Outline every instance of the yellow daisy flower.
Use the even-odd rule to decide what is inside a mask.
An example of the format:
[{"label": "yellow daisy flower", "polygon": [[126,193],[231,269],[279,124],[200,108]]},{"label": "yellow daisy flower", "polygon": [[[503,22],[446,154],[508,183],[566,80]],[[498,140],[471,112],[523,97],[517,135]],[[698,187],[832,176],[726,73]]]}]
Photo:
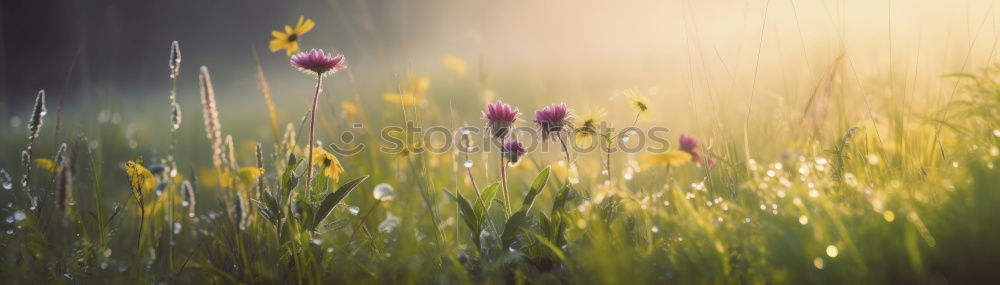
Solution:
[{"label": "yellow daisy flower", "polygon": [[233,187],[234,179],[232,175],[230,173],[228,167],[227,169],[223,169],[219,175],[218,179],[221,187],[224,188],[231,188]]},{"label": "yellow daisy flower", "polygon": [[312,159],[312,165],[325,167],[323,173],[335,182],[339,180],[339,176],[344,170],[338,159],[334,156],[328,152],[321,148],[314,148],[314,153]]},{"label": "yellow daisy flower", "polygon": [[41,169],[43,169],[49,171],[50,173],[54,173],[60,170],[61,166],[57,165],[53,160],[44,158],[40,158],[35,160],[36,165]]},{"label": "yellow daisy flower", "polygon": [[302,38],[300,37],[310,31],[316,24],[311,19],[307,19],[302,16],[301,15],[294,29],[290,26],[286,25],[283,32],[276,30],[272,30],[272,36],[275,38],[269,42],[269,48],[272,53],[285,49],[289,56],[298,51],[299,47],[298,41]]},{"label": "yellow daisy flower", "polygon": [[637,118],[644,120],[648,120],[650,116],[649,111],[649,99],[645,96],[641,95],[633,89],[627,89],[623,91],[623,95],[626,97],[629,102],[629,106],[634,109],[637,113]]},{"label": "yellow daisy flower", "polygon": [[264,173],[264,169],[256,167],[243,167],[238,170],[238,177],[245,182],[249,183],[253,183],[257,181],[260,176]]},{"label": "yellow daisy flower", "polygon": [[641,168],[645,169],[655,165],[674,167],[679,167],[691,162],[692,156],[687,152],[676,150],[670,150],[662,153],[650,154],[643,158],[642,164]]},{"label": "yellow daisy flower", "polygon": [[607,115],[607,111],[600,107],[592,107],[590,111],[579,117],[577,121],[579,124],[575,131],[575,139],[574,141],[577,147],[584,149],[590,148],[593,144],[594,139],[598,136],[601,127],[601,123]]}]

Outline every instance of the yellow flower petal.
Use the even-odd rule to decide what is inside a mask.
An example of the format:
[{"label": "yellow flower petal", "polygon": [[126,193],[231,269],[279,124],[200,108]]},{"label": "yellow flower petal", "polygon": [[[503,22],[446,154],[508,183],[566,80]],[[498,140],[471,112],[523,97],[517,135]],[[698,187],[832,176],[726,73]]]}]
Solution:
[{"label": "yellow flower petal", "polygon": [[281,31],[276,30],[272,30],[272,36],[275,37],[275,40],[284,40],[288,37],[287,36],[286,34],[281,32]]},{"label": "yellow flower petal", "polygon": [[272,52],[276,52],[279,50],[286,48],[287,43],[282,40],[277,39],[270,41],[269,46],[270,51]]},{"label": "yellow flower petal", "polygon": [[383,100],[388,103],[397,104],[405,106],[413,106],[417,104],[418,100],[414,95],[409,93],[400,95],[395,93],[384,93],[383,96]]},{"label": "yellow flower petal", "polygon": [[285,30],[285,34],[289,34],[289,35],[294,33],[294,31],[291,26],[285,25],[284,30]]},{"label": "yellow flower petal", "polygon": [[300,23],[296,26],[295,30],[296,34],[300,36],[304,34],[309,32],[315,25],[315,21],[314,23],[311,19],[305,19],[304,23],[302,22],[302,18],[300,18]]},{"label": "yellow flower petal", "polygon": [[125,165],[125,170],[129,178],[132,190],[136,192],[152,190],[155,186],[156,182],[151,172],[140,164],[133,161],[128,161]]},{"label": "yellow flower petal", "polygon": [[354,104],[350,102],[346,101],[342,101],[341,104],[341,109],[344,114],[345,115],[349,117],[353,117],[357,114],[358,110],[358,107]]},{"label": "yellow flower petal", "polygon": [[648,168],[655,165],[674,167],[679,167],[688,163],[692,160],[692,156],[686,152],[675,150],[670,150],[662,153],[650,154],[643,158],[641,168]]},{"label": "yellow flower petal", "polygon": [[51,173],[54,173],[58,171],[61,167],[57,165],[56,164],[55,162],[50,159],[44,158],[40,158],[35,160],[36,165],[41,169],[45,170]]},{"label": "yellow flower petal", "polygon": [[256,167],[243,167],[238,170],[238,175],[240,179],[247,183],[251,183],[256,182],[259,177],[264,173],[264,169]]},{"label": "yellow flower petal", "polygon": [[405,86],[405,90],[408,92],[412,92],[415,94],[420,94],[424,93],[428,89],[430,85],[430,79],[426,76],[414,76],[407,80]]},{"label": "yellow flower petal", "polygon": [[325,167],[322,173],[334,181],[339,181],[339,175],[344,171],[338,159],[334,156],[328,152],[321,148],[315,148],[312,160],[312,165],[316,166]]}]

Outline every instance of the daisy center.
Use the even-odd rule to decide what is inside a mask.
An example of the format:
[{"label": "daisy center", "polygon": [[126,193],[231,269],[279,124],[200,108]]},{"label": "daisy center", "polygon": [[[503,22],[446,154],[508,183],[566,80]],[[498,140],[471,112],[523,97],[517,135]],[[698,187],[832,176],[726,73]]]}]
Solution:
[{"label": "daisy center", "polygon": [[287,39],[289,42],[293,42],[297,40],[298,35],[297,35],[293,33],[294,34],[290,34]]}]

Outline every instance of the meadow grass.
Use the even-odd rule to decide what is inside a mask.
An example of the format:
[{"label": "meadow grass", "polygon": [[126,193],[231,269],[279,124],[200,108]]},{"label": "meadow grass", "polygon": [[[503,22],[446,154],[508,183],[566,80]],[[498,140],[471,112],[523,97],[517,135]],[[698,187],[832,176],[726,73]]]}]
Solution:
[{"label": "meadow grass", "polygon": [[[575,152],[557,144],[576,135],[558,133],[546,152],[530,152],[523,157],[455,149],[440,153],[418,151],[440,140],[422,141],[406,132],[397,133],[405,149],[394,153],[378,149],[381,126],[446,126],[463,141],[486,142],[462,135],[458,128],[486,124],[470,111],[490,101],[485,75],[480,74],[472,99],[454,94],[427,95],[430,78],[416,76],[402,81],[381,98],[364,98],[359,94],[323,94],[315,114],[318,137],[332,139],[353,130],[351,145],[368,144],[360,153],[310,161],[305,129],[310,125],[300,109],[280,118],[261,64],[254,73],[264,94],[258,109],[269,114],[222,127],[218,112],[226,112],[226,101],[217,101],[207,67],[201,67],[200,82],[205,129],[186,115],[182,125],[175,90],[161,108],[176,115],[145,126],[163,126],[156,136],[138,136],[136,123],[118,115],[123,106],[81,107],[78,113],[97,117],[97,125],[66,130],[61,137],[46,129],[43,91],[35,108],[23,112],[33,127],[4,125],[0,235],[0,276],[12,283],[349,283],[713,283],[960,283],[997,278],[989,271],[1000,257],[999,191],[1000,181],[1000,86],[997,68],[948,75],[937,80],[955,82],[955,97],[926,109],[892,104],[893,95],[851,94],[841,78],[847,69],[838,57],[802,108],[757,106],[759,116],[727,115],[714,105],[687,109],[700,123],[701,161],[689,161],[696,156],[678,151],[673,156],[609,151],[609,144],[630,136],[618,130],[595,128],[592,152]],[[610,120],[616,127],[659,125],[663,121],[641,122],[643,111],[656,116],[658,105],[641,98],[600,103],[614,108]],[[555,102],[514,98],[525,109],[536,109]],[[231,136],[239,128],[265,130],[258,136]],[[854,116],[843,110],[859,108],[887,116]],[[359,83],[349,69],[332,76],[347,77],[355,91]],[[331,150],[329,141],[314,145],[322,154]],[[303,177],[314,167],[313,184]]]}]

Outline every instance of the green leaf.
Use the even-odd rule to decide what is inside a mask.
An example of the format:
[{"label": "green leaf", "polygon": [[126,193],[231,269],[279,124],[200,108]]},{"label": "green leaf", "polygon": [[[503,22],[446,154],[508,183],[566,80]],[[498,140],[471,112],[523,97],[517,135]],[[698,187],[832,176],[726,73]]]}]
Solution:
[{"label": "green leaf", "polygon": [[321,195],[327,192],[330,178],[322,174],[324,170],[314,173],[313,181],[313,185],[311,187],[312,194],[317,195]]},{"label": "green leaf", "polygon": [[528,219],[526,210],[520,210],[512,215],[508,220],[505,225],[501,237],[502,244],[502,248],[505,249],[509,248],[514,241],[518,233],[520,233],[525,223]]},{"label": "green leaf", "polygon": [[[492,202],[501,187],[500,183],[493,183],[485,188],[481,193],[482,199],[482,203],[475,203],[475,209],[477,214],[482,217],[486,217],[485,216],[492,204]],[[486,208],[483,208],[484,203]]]},{"label": "green leaf", "polygon": [[464,221],[471,231],[478,233],[477,229],[479,229],[478,217],[468,201],[459,193],[452,193],[447,190],[445,190],[456,202],[458,204],[460,212]]},{"label": "green leaf", "polygon": [[548,217],[547,217],[543,214],[538,214],[538,219],[539,227],[543,232],[544,236],[551,237],[552,230],[551,229],[551,222]]},{"label": "green leaf", "polygon": [[479,235],[481,231],[481,224],[482,220],[475,211],[468,201],[459,192],[452,193],[446,189],[443,190],[455,200],[459,207],[460,213],[464,222],[470,230],[472,239],[476,246],[480,247]]},{"label": "green leaf", "polygon": [[295,157],[294,153],[290,153],[288,160],[288,163],[283,173],[282,174],[280,186],[281,186],[281,190],[278,200],[279,204],[284,204],[285,199],[289,198],[289,194],[297,185],[299,180],[294,171],[298,165],[299,161]]},{"label": "green leaf", "polygon": [[532,206],[537,196],[541,191],[544,187],[548,179],[550,171],[550,167],[546,167],[536,176],[533,182],[529,191],[525,197],[522,204],[522,211],[528,211]]},{"label": "green leaf", "polygon": [[269,192],[265,191],[261,191],[261,198],[256,201],[259,212],[268,220],[276,225],[281,216],[281,208],[277,202],[274,198]]},{"label": "green leaf", "polygon": [[341,201],[359,185],[366,180],[370,176],[366,175],[361,177],[360,177],[343,184],[334,192],[327,194],[316,211],[309,228],[311,230],[315,230],[321,221],[327,217],[334,207],[336,205]]},{"label": "green leaf", "polygon": [[560,211],[564,208],[566,203],[571,199],[572,189],[570,185],[566,184],[559,190],[553,200],[553,204],[551,212],[551,215],[555,215],[559,211]]}]

